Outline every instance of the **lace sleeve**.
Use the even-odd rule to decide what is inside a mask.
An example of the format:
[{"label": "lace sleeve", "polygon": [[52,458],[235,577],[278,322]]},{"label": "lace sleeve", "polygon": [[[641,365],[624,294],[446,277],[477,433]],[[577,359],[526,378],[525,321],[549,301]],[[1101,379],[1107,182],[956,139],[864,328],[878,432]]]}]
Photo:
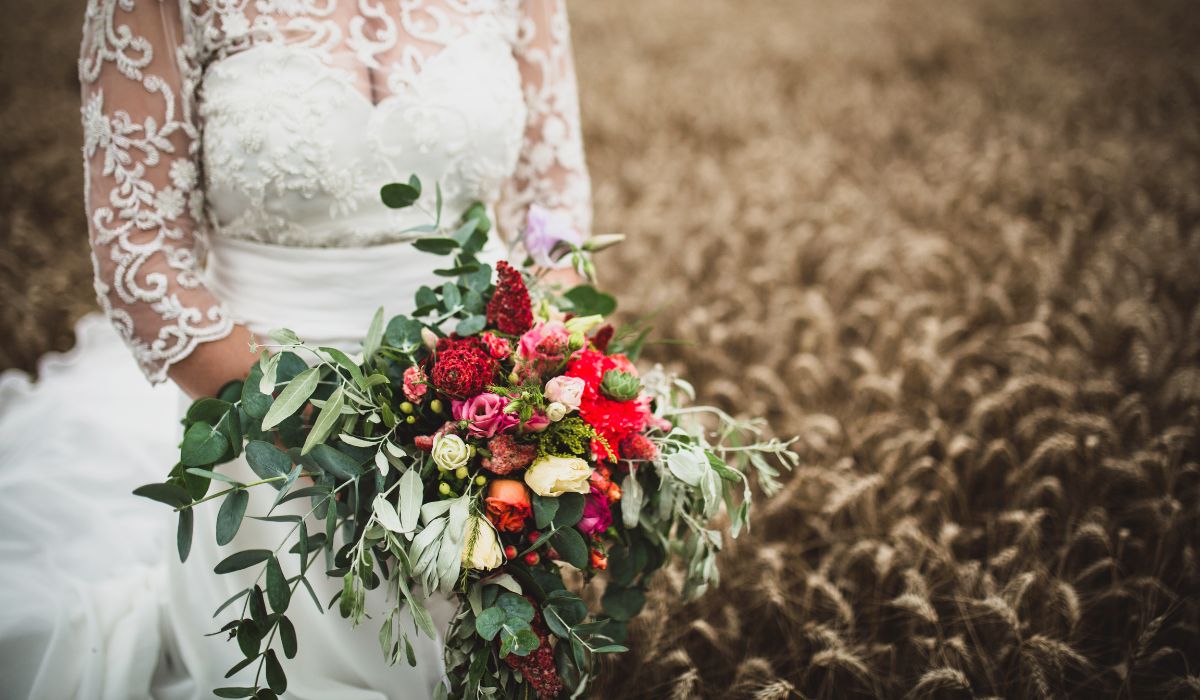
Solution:
[{"label": "lace sleeve", "polygon": [[90,0],[87,6],[79,67],[83,104],[85,191],[97,295],[102,307],[131,348],[141,368],[153,383],[164,381],[168,367],[188,356],[198,344],[229,336],[233,323],[223,307],[201,284],[199,269],[204,239],[203,196],[196,159],[200,142],[194,114],[193,93],[199,77],[199,67],[184,38],[180,3],[169,0]]},{"label": "lace sleeve", "polygon": [[537,204],[552,212],[567,215],[581,235],[588,236],[591,224],[591,191],[582,142],[577,89],[565,0],[521,0],[515,53],[522,77],[524,96],[528,112],[522,149],[514,174],[505,184],[498,207],[498,220],[504,235],[511,236],[522,229],[530,205]]}]

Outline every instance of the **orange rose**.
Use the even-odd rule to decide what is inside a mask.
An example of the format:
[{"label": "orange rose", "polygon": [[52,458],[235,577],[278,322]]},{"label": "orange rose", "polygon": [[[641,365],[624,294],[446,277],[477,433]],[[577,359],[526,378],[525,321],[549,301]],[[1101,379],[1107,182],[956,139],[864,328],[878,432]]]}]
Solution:
[{"label": "orange rose", "polygon": [[530,497],[525,485],[520,481],[508,479],[498,479],[491,481],[485,502],[487,516],[497,529],[503,532],[519,532],[524,526],[527,519],[531,514]]}]

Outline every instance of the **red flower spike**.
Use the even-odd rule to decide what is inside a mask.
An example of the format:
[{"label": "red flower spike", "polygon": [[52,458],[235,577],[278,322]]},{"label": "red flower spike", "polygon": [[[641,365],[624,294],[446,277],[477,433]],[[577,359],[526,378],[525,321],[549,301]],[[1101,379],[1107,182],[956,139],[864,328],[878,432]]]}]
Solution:
[{"label": "red flower spike", "polygon": [[614,327],[610,324],[606,324],[596,331],[591,340],[594,347],[601,352],[605,352],[614,335]]},{"label": "red flower spike", "polygon": [[497,283],[495,292],[487,304],[486,317],[488,324],[509,335],[518,336],[529,330],[534,323],[529,294],[519,271],[503,260],[497,263]]},{"label": "red flower spike", "polygon": [[510,654],[504,659],[511,667],[521,672],[522,676],[532,685],[540,700],[552,700],[562,693],[564,685],[558,674],[549,637],[549,632],[535,602],[531,600],[535,608],[535,615],[531,625],[533,631],[539,639],[539,647],[527,656],[523,657]]}]

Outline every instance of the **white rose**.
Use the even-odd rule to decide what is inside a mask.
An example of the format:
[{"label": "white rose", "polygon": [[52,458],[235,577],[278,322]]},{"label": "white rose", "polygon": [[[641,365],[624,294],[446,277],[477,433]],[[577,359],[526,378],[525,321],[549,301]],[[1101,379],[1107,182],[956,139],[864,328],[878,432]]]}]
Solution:
[{"label": "white rose", "polygon": [[466,467],[474,455],[474,447],[469,445],[456,434],[447,433],[438,436],[435,440],[432,449],[432,458],[441,471],[454,471],[462,467]]},{"label": "white rose", "polygon": [[547,400],[563,404],[569,412],[579,409],[581,400],[586,384],[583,379],[578,377],[556,376],[547,382],[544,393]]},{"label": "white rose", "polygon": [[524,476],[526,484],[537,494],[544,497],[558,497],[565,493],[575,493],[586,494],[590,492],[590,478],[592,471],[587,462],[577,457],[548,456],[540,458],[529,467]]},{"label": "white rose", "polygon": [[478,516],[470,516],[466,523],[463,536],[463,548],[461,558],[463,567],[478,570],[488,570],[496,568],[504,563],[503,549],[500,543],[496,532],[490,523],[485,519]]},{"label": "white rose", "polygon": [[562,403],[555,401],[546,406],[545,414],[548,420],[555,422],[560,421],[568,413],[568,409]]}]

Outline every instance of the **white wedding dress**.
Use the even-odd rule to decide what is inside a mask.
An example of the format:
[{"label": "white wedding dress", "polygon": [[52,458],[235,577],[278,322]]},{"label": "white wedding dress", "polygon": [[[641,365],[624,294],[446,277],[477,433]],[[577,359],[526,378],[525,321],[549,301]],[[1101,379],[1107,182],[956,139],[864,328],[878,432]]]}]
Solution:
[{"label": "white wedding dress", "polygon": [[[241,609],[236,604],[214,619],[216,606],[252,581],[256,569],[218,577],[211,569],[225,555],[251,546],[274,548],[286,527],[247,520],[232,545],[217,547],[212,534],[216,508],[198,508],[194,549],[184,565],[174,553],[174,516],[168,508],[130,495],[139,484],[162,480],[176,460],[182,395],[164,380],[170,367],[204,343],[226,338],[238,322],[257,332],[287,326],[309,341],[352,349],[377,306],[404,313],[418,285],[437,282],[429,271],[447,261],[415,251],[403,229],[430,221],[417,209],[390,211],[379,200],[379,186],[417,174],[425,185],[420,208],[432,212],[438,182],[444,197],[444,218],[454,221],[474,200],[486,203],[503,233],[513,240],[531,203],[565,213],[586,233],[591,213],[567,23],[561,0],[93,0],[88,3],[81,60],[87,201],[98,296],[111,325],[97,314],[79,321],[75,350],[43,358],[36,383],[15,370],[0,376],[0,672],[4,698],[209,698],[213,687],[253,684],[255,665],[228,680],[223,673],[241,658],[236,644],[212,633]],[[300,590],[289,611],[300,638],[298,658],[286,662],[289,698],[345,700],[428,697],[442,674],[440,642],[416,636],[417,667],[386,665],[376,639],[378,620],[354,629],[334,611],[322,615]],[[325,604],[335,590],[317,564],[309,574]],[[223,466],[235,477],[250,473],[242,461]],[[266,511],[259,492],[249,513]],[[449,601],[441,601],[441,622],[452,613]]]}]

